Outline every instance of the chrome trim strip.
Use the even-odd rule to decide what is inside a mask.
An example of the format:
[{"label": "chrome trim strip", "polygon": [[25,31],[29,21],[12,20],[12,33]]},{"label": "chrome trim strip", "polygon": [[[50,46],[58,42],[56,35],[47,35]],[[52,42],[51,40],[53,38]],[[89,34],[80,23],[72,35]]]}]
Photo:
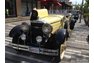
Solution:
[{"label": "chrome trim strip", "polygon": [[47,49],[43,48],[34,47],[30,46],[20,45],[12,43],[10,43],[10,45],[12,48],[22,50],[34,53],[39,54],[41,54],[53,56],[57,56],[58,54],[58,49],[56,50]]},{"label": "chrome trim strip", "polygon": [[15,46],[24,47],[28,48],[30,46],[22,45],[18,44],[10,43],[10,45]]}]

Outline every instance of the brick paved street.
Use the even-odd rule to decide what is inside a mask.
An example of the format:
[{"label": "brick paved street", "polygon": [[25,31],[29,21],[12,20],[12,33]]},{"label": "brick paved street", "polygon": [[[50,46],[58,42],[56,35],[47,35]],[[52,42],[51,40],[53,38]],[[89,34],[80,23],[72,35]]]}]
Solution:
[{"label": "brick paved street", "polygon": [[67,42],[67,48],[65,53],[64,58],[61,62],[62,63],[89,63],[89,45],[87,41],[86,40],[87,36],[89,32],[88,30],[89,30],[87,26],[85,26],[84,22],[82,19],[82,23],[78,23],[78,21],[75,26],[74,31],[73,30],[71,36]]}]

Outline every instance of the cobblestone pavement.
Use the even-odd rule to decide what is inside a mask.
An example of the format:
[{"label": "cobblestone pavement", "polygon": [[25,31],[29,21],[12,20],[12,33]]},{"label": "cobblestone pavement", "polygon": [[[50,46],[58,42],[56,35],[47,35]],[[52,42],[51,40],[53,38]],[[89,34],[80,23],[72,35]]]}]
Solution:
[{"label": "cobblestone pavement", "polygon": [[[77,22],[74,29],[71,34],[71,36],[67,42],[67,47],[65,52],[64,57],[60,63],[89,63],[89,46],[87,41],[86,40],[87,36],[89,32],[89,30],[87,26],[86,27],[84,23],[82,19],[82,23],[79,23]],[[8,36],[9,31],[15,26],[22,23],[22,21],[20,22],[6,23],[5,26],[5,35],[6,35],[5,39],[6,43],[5,41],[6,47],[8,43],[11,42],[11,38],[9,37]],[[27,22],[29,23],[29,19]]]},{"label": "cobblestone pavement", "polygon": [[64,57],[61,62],[62,63],[89,63],[89,45],[87,41],[86,40],[88,33],[89,35],[89,30],[88,26],[85,26],[84,22],[82,19],[82,23],[79,23],[77,22],[74,29],[71,34],[71,36],[67,42],[67,46],[66,51]]}]

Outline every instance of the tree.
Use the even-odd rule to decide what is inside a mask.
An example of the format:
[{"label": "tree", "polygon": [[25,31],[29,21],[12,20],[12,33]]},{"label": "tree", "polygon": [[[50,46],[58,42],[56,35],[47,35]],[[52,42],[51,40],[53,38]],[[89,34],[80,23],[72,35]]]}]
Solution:
[{"label": "tree", "polygon": [[89,13],[89,0],[85,0],[85,2],[83,6],[83,12],[85,13]]},{"label": "tree", "polygon": [[83,6],[83,15],[85,23],[85,24],[89,26],[89,0],[85,0],[85,2]]},{"label": "tree", "polygon": [[80,10],[80,4],[76,4],[75,7],[76,10]]}]

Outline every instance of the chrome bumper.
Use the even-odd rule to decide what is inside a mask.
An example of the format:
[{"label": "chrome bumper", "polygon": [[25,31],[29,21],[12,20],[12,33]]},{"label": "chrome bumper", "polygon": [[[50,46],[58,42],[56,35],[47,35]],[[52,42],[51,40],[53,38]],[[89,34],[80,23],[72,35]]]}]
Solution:
[{"label": "chrome bumper", "polygon": [[39,54],[41,54],[53,56],[57,56],[58,54],[58,50],[60,49],[55,50],[42,48],[35,47],[22,45],[11,43],[10,42],[10,47],[13,47],[11,48],[22,50],[34,53]]}]

